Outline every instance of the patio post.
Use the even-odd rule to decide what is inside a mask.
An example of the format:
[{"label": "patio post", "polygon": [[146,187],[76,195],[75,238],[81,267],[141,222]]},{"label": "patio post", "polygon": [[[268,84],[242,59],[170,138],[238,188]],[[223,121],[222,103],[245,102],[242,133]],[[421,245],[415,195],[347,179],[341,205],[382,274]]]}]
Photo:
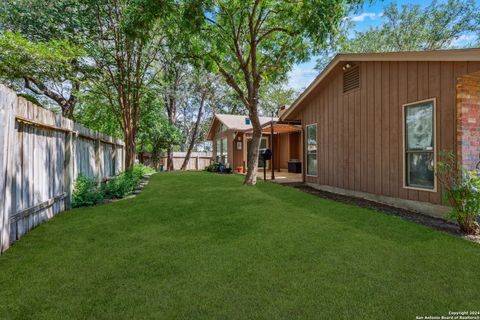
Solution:
[{"label": "patio post", "polygon": [[275,180],[274,161],[275,157],[274,156],[274,125],[273,118],[273,114],[272,112],[271,130],[271,150],[272,154],[271,159],[271,180]]}]

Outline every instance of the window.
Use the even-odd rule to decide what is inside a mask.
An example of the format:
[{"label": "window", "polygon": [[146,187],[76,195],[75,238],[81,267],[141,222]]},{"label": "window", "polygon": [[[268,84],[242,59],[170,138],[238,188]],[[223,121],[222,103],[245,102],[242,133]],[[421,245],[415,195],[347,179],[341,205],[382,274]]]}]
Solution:
[{"label": "window", "polygon": [[216,161],[219,162],[221,161],[221,139],[217,139],[216,142]]},{"label": "window", "polygon": [[219,134],[225,131],[225,126],[221,123],[217,126],[216,130],[216,134]]},{"label": "window", "polygon": [[219,162],[220,162],[225,164],[227,156],[227,139],[225,138],[223,139],[217,139],[216,142],[216,161]]},{"label": "window", "polygon": [[[261,155],[268,147],[269,145],[269,138],[267,137],[263,137],[263,135],[260,141],[260,145],[259,149],[260,155],[258,158],[258,168],[263,168],[265,167],[265,163]],[[251,151],[252,140],[250,137],[247,142],[247,146],[246,155],[248,155]],[[267,164],[267,169],[268,167],[268,162]]]},{"label": "window", "polygon": [[225,138],[223,139],[222,140],[222,154],[221,152],[222,158],[222,163],[226,163],[227,157],[227,145],[228,147],[227,139]]},{"label": "window", "polygon": [[307,136],[306,142],[307,144],[307,169],[306,173],[310,176],[317,176],[317,125],[313,124],[306,126]]},{"label": "window", "polygon": [[435,100],[428,100],[405,105],[404,106],[405,162],[405,187],[416,188],[430,190],[435,190],[435,176],[434,172],[435,162]]}]

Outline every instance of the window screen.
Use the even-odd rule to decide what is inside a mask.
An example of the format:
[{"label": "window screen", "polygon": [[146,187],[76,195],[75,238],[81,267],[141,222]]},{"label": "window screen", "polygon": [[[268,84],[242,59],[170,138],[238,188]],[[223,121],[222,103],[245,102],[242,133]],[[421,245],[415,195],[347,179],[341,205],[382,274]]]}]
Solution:
[{"label": "window screen", "polygon": [[406,186],[427,189],[434,189],[434,125],[434,105],[433,101],[427,101],[405,106],[405,140]]},{"label": "window screen", "polygon": [[318,125],[314,124],[313,125],[309,125],[306,127],[307,135],[306,144],[307,142],[307,175],[317,176],[317,126]]}]

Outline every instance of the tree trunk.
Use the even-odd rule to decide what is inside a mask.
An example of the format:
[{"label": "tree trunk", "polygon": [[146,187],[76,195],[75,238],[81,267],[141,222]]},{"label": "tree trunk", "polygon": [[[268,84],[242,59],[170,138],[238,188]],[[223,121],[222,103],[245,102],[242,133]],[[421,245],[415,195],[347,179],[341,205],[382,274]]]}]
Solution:
[{"label": "tree trunk", "polygon": [[480,234],[480,230],[475,220],[475,217],[471,216],[467,216],[466,218],[460,219],[457,220],[461,230],[465,233],[471,235],[476,235]]},{"label": "tree trunk", "polygon": [[259,151],[262,134],[261,126],[256,107],[251,109],[249,115],[253,129],[253,133],[251,145],[249,154],[247,154],[247,173],[244,181],[244,185],[250,186],[254,186],[256,184],[258,167]]},{"label": "tree trunk", "polygon": [[190,143],[188,147],[186,155],[183,163],[181,167],[181,170],[186,170],[186,168],[190,159],[191,153],[195,144],[197,136],[198,130],[201,120],[203,114],[203,110],[205,98],[205,92],[202,96],[202,98],[194,127],[192,131],[192,135]]},{"label": "tree trunk", "polygon": [[130,132],[126,132],[124,133],[125,153],[125,170],[126,170],[133,167],[135,163],[136,147],[136,143],[134,135]]},{"label": "tree trunk", "polygon": [[76,94],[80,91],[80,82],[74,82],[72,86],[72,90],[69,99],[49,88],[42,82],[34,79],[25,77],[24,79],[25,83],[25,87],[34,93],[38,95],[44,95],[49,98],[56,102],[60,107],[62,112],[62,116],[73,120],[73,115],[75,106],[77,102]]},{"label": "tree trunk", "polygon": [[173,159],[173,146],[171,145],[169,145],[167,149],[167,166],[166,170],[168,171],[172,171],[174,170]]}]

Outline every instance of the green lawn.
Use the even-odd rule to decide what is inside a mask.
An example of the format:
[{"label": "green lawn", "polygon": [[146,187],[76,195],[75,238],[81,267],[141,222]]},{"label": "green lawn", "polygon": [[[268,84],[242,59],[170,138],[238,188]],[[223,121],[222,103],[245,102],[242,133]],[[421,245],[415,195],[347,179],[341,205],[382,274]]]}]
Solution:
[{"label": "green lawn", "polygon": [[294,189],[260,181],[255,188],[244,187],[240,176],[224,176],[201,172],[197,173],[167,173],[154,175],[149,185],[139,197],[93,208],[76,209],[62,214],[31,232],[0,257],[0,318],[62,319],[69,318],[98,319],[139,318],[178,319],[414,319],[416,315],[445,315],[449,311],[478,310],[480,298],[480,246],[382,213],[321,199]]}]

